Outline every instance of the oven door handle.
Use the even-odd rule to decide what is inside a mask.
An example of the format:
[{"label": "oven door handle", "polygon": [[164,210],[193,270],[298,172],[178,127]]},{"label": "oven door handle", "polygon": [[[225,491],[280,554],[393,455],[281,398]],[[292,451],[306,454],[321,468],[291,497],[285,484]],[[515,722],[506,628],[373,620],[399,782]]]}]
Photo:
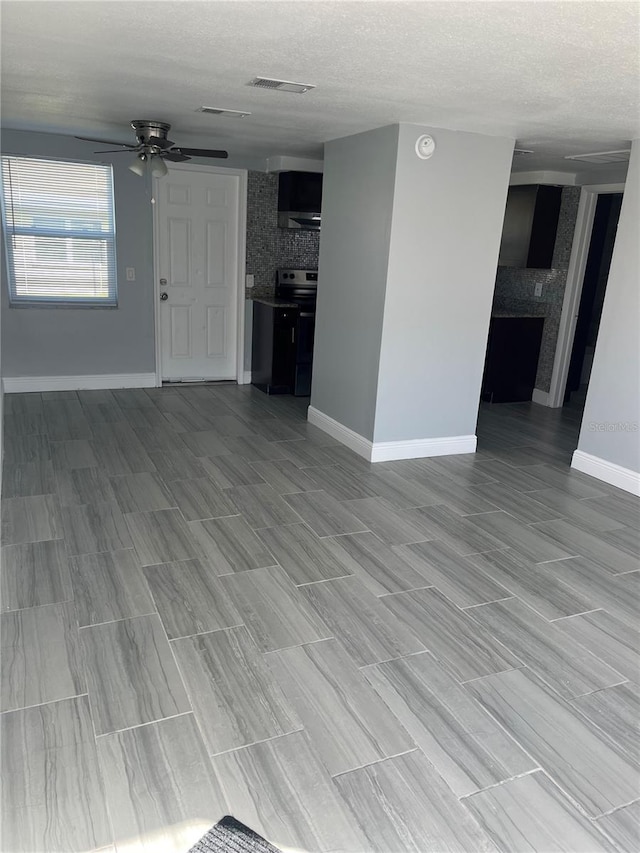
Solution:
[{"label": "oven door handle", "polygon": [[312,312],[302,312],[298,314],[300,318],[313,318],[316,314]]}]

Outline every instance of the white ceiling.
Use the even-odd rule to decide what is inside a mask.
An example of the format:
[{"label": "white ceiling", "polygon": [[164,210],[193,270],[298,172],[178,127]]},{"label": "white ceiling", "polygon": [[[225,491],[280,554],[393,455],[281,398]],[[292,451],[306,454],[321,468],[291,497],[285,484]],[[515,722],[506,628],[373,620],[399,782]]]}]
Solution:
[{"label": "white ceiling", "polygon": [[[134,141],[127,122],[135,118],[162,119],[174,125],[169,137],[178,143],[227,148],[234,157],[303,156],[320,158],[324,141],[399,121],[517,138],[520,147],[535,149],[535,155],[515,159],[516,169],[576,169],[563,155],[627,147],[630,139],[639,137],[639,4],[635,2],[509,2],[431,2],[361,2],[305,0],[141,2],[137,0],[77,2],[2,0],[2,123],[7,127]],[[317,89],[303,95],[249,88],[246,84],[255,74],[317,84]],[[245,120],[208,116],[195,111],[202,104],[252,111]]]}]

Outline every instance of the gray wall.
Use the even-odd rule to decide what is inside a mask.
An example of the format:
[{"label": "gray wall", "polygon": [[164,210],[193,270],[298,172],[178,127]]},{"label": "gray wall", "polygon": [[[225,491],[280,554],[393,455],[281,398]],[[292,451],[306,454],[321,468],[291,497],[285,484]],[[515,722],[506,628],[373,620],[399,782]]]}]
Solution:
[{"label": "gray wall", "polygon": [[[475,434],[477,414],[491,306],[513,148],[513,140],[404,124],[399,129],[395,190],[380,362],[374,438],[376,442],[418,439]],[[424,132],[431,132],[438,146],[430,160],[420,160],[415,153],[415,140]]]},{"label": "gray wall", "polygon": [[394,125],[334,141],[325,144],[325,164],[323,188],[323,223],[320,247],[318,292],[311,405],[330,417],[369,440],[373,438],[380,353],[399,127]]},{"label": "gray wall", "polygon": [[[493,307],[497,311],[520,311],[545,317],[543,336],[535,387],[548,393],[550,385],[571,251],[580,195],[580,187],[564,187],[562,197],[558,228],[551,269],[520,269],[498,266]],[[534,296],[535,287],[539,283],[543,285],[543,293],[541,297]]]},{"label": "gray wall", "polygon": [[[14,131],[2,131],[2,151],[8,153],[113,163],[116,218],[116,238],[118,285],[118,309],[42,308],[9,308],[4,258],[2,265],[2,349],[3,375],[10,377],[154,372],[155,366],[153,294],[152,210],[145,182],[128,170],[129,157],[120,154],[97,156],[91,153],[100,145],[78,141],[70,137]],[[125,267],[135,267],[137,280],[132,283],[125,280]]]},{"label": "gray wall", "polygon": [[640,436],[637,430],[640,419],[640,353],[639,338],[640,316],[640,253],[638,237],[640,218],[640,139],[633,142],[631,157],[617,234],[602,313],[578,446],[578,450],[640,473]]}]

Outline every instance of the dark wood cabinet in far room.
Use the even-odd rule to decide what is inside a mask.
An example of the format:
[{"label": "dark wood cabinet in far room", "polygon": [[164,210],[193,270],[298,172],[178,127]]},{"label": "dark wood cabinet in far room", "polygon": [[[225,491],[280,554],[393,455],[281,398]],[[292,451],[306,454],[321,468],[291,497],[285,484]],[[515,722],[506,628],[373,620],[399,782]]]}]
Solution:
[{"label": "dark wood cabinet in far room", "polygon": [[268,394],[289,394],[294,392],[297,344],[296,340],[298,313],[298,307],[281,307],[254,300],[253,306],[252,375],[252,384]]},{"label": "dark wood cabinet in far room", "polygon": [[490,324],[481,399],[493,403],[531,401],[534,388],[541,345],[544,322],[543,317],[492,317]]}]

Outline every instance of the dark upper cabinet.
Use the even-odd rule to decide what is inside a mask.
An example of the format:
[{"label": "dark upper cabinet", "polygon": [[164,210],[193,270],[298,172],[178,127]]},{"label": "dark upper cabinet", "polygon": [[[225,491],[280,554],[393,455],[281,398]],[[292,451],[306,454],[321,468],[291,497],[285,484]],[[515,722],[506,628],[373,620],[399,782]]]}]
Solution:
[{"label": "dark upper cabinet", "polygon": [[547,269],[551,268],[560,212],[562,187],[538,185],[511,186],[508,192],[498,266]]},{"label": "dark upper cabinet", "polygon": [[323,173],[288,171],[280,173],[278,189],[278,226],[286,228],[301,228],[309,230],[319,230],[321,222],[322,187]]}]

